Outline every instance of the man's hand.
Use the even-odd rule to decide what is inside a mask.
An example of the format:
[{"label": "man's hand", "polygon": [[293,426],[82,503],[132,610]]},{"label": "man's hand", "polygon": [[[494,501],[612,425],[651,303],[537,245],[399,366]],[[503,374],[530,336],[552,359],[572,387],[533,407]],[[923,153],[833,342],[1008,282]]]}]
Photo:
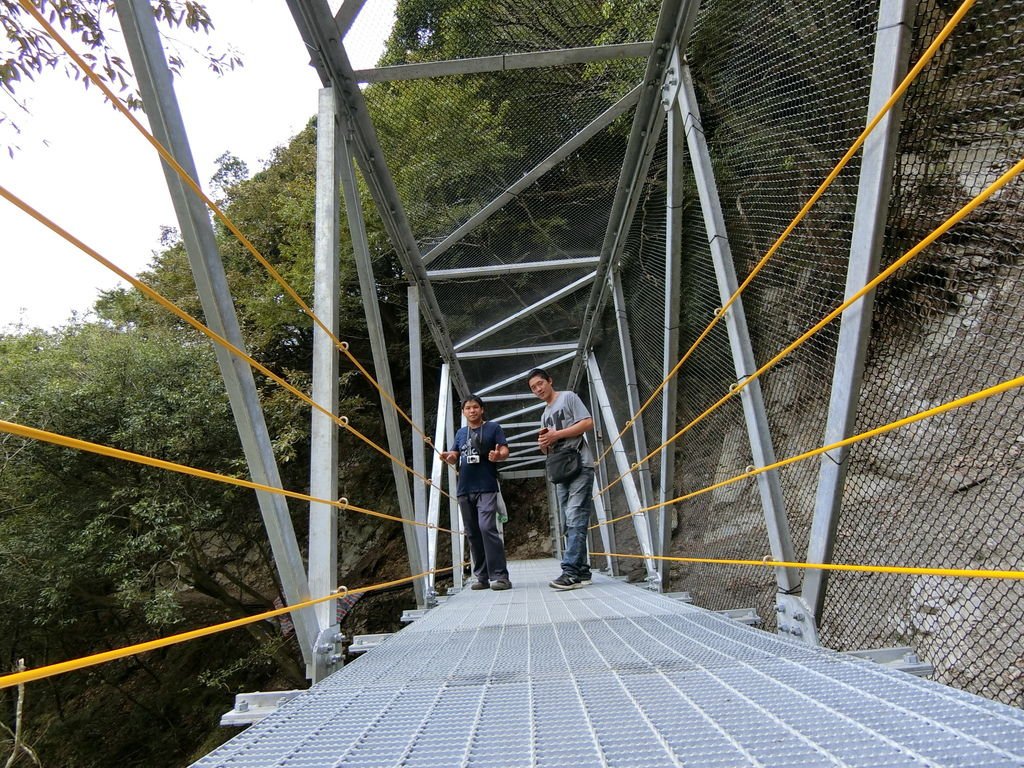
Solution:
[{"label": "man's hand", "polygon": [[498,445],[488,453],[488,459],[493,463],[501,462],[508,458],[509,452],[507,445]]},{"label": "man's hand", "polygon": [[442,452],[440,455],[443,461],[450,465],[454,465],[456,462],[459,454],[455,451],[448,451],[446,452]]},{"label": "man's hand", "polygon": [[545,427],[540,430],[538,437],[538,443],[542,452],[546,453],[558,439],[559,430],[552,430]]}]

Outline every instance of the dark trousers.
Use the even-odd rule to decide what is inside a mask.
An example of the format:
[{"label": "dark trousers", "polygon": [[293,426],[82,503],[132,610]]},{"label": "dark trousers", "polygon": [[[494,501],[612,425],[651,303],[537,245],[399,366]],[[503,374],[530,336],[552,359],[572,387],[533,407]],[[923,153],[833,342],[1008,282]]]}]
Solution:
[{"label": "dark trousers", "polygon": [[486,493],[473,493],[458,496],[459,506],[469,543],[473,562],[473,573],[477,580],[483,582],[499,579],[509,579],[503,541],[497,529],[497,492]]}]

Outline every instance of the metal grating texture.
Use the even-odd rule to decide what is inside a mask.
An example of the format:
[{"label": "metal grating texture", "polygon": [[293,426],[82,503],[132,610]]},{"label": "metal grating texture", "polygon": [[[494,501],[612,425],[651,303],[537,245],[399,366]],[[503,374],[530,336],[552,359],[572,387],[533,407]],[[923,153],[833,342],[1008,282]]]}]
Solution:
[{"label": "metal grating texture", "polygon": [[512,562],[513,590],[504,593],[463,591],[368,653],[194,764],[197,768],[372,766],[742,766],[1012,766],[1024,764],[1024,712],[864,661],[789,641],[711,613],[597,574],[592,586],[563,594],[547,588],[546,580],[559,572],[555,560]]},{"label": "metal grating texture", "polygon": [[[862,444],[853,450],[836,554],[837,561],[938,565],[952,568],[1019,569],[1024,560],[1021,527],[1024,507],[1024,399],[1019,390]],[[863,431],[1020,375],[1024,367],[1021,339],[1024,329],[1024,185],[1018,179],[882,285],[875,308],[875,325],[856,430]],[[909,90],[896,170],[882,263],[890,265],[1024,155],[1024,77],[1021,66],[1024,37],[1024,2],[985,3],[971,10],[938,59]],[[1016,618],[1024,608],[1024,588],[1017,582],[864,576],[832,578],[823,626],[826,642],[837,648],[910,645],[936,665],[935,679],[1017,706],[1024,705],[1024,666],[1020,653],[1024,632]],[[912,58],[916,58],[946,20],[949,10],[923,2],[918,9]]]}]

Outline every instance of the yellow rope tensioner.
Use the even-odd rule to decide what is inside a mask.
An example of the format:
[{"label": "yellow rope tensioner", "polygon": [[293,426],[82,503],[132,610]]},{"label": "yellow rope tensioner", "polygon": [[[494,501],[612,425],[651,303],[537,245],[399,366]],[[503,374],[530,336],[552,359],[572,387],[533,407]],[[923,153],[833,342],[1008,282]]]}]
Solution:
[{"label": "yellow rope tensioner", "polygon": [[225,631],[261,621],[351,594],[363,593],[411,582],[429,575],[451,571],[452,567],[424,571],[417,575],[365,587],[350,589],[343,586],[326,596],[315,598],[290,606],[158,639],[59,663],[36,668],[0,677],[0,689],[11,687],[115,660]]}]

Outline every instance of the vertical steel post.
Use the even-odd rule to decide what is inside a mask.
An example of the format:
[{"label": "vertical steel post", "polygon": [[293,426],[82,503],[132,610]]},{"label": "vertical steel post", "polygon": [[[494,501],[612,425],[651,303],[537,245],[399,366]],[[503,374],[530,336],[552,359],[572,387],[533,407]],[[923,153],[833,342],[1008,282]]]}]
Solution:
[{"label": "vertical steel post", "polygon": [[[408,286],[408,321],[411,406],[411,419],[417,429],[411,430],[411,439],[412,467],[421,477],[426,475],[425,446],[422,436],[425,432],[424,397],[419,291],[415,284]],[[427,516],[427,489],[424,483],[417,480],[413,482],[413,495],[415,519],[421,522],[425,521]],[[420,550],[426,552],[428,544],[426,528],[417,526],[420,539]],[[433,576],[429,580],[433,585]]]},{"label": "vertical steel post", "polygon": [[[340,169],[347,215],[359,280],[360,288],[378,383],[385,392],[394,393],[378,300],[376,286],[353,162],[354,152],[352,132],[343,114],[338,114],[342,132],[343,161]],[[388,442],[389,452],[404,464],[404,449],[398,415],[394,407],[381,396],[381,404]],[[415,521],[415,514],[408,476],[405,469],[392,460],[391,467],[395,482],[401,516],[406,521]],[[415,575],[424,572],[424,554],[420,546],[420,536],[416,525],[406,522],[403,529],[411,572]],[[426,606],[426,585],[424,579],[417,579],[413,584],[417,607]]]},{"label": "vertical steel post", "polygon": [[[629,413],[636,414],[631,429],[634,455],[637,460],[648,453],[643,417],[640,413],[641,403],[625,301],[619,268],[611,269],[612,293],[625,382]],[[638,471],[642,507],[653,504],[653,495],[651,475],[649,465],[645,462]]]},{"label": "vertical steel post", "polygon": [[[595,492],[594,501],[596,517],[599,523],[606,523],[610,516],[608,511],[611,507],[609,492],[599,493],[600,489],[605,488],[609,481],[606,459],[601,457],[595,464]],[[608,572],[612,575],[618,575],[617,559],[611,557],[611,553],[617,553],[615,535],[614,524],[602,524],[598,530],[601,538],[603,550],[609,554],[606,561]],[[603,457],[605,452],[605,433],[600,424],[600,419],[595,419],[595,456]],[[598,400],[591,377],[588,375],[586,379],[590,395],[589,400],[593,409]]]},{"label": "vertical steel post", "polygon": [[[431,485],[429,491],[429,502],[427,507],[426,522],[431,527],[426,529],[427,568],[433,571],[437,566],[437,526],[439,522],[440,512],[442,473],[446,463],[442,461],[439,451],[435,451],[433,455],[431,474]],[[449,409],[451,402],[451,391],[450,368],[445,362],[441,367],[440,385],[438,397],[437,416],[433,441],[435,446],[444,446],[446,426],[450,426],[451,416]],[[434,592],[435,577],[433,573],[428,578],[429,589]],[[456,489],[452,488],[451,494],[454,498]],[[454,558],[453,565],[457,565]]]},{"label": "vertical steel post", "polygon": [[[615,443],[612,451],[621,480],[621,484],[627,500],[627,507],[632,516],[639,546],[644,559],[650,585],[656,587],[660,585],[660,577],[653,558],[650,523],[646,513],[640,511],[642,507],[628,458],[620,443]],[[596,357],[590,354],[587,360],[587,367],[598,399],[597,409],[607,431],[612,432],[615,428],[615,419]]]},{"label": "vertical steel post", "polygon": [[[342,162],[338,134],[337,105],[333,88],[323,88],[319,93],[317,128],[317,168],[315,220],[314,285],[314,311],[336,339],[338,331],[340,298],[339,293],[340,185],[338,169]],[[309,512],[309,582],[312,596],[319,597],[336,592],[338,585],[338,533],[337,508],[321,502],[311,502]],[[316,498],[333,499],[338,498],[338,425],[326,414],[313,409],[311,425],[310,494]],[[339,353],[333,338],[319,326],[313,325],[313,350],[312,399],[332,414],[338,415],[339,401],[338,387]],[[320,630],[337,623],[337,608],[335,599],[314,606]]]},{"label": "vertical steel post", "polygon": [[[864,144],[845,294],[848,298],[878,274],[902,112],[898,103],[876,127]],[[874,291],[842,313],[828,415],[823,445],[847,438],[854,430],[873,313]],[[872,117],[878,112],[907,72],[915,5],[911,0],[881,0],[880,4],[868,114]],[[842,448],[823,455],[820,460],[819,481],[806,561],[825,564],[831,561],[845,483],[849,448]],[[805,600],[820,621],[827,582],[827,571],[810,570],[806,575],[803,593]]]},{"label": "vertical steel post", "polygon": [[[168,150],[182,168],[198,183],[198,177],[152,9],[147,0],[116,0],[115,4],[153,135]],[[240,349],[244,346],[208,210],[172,168],[164,164],[164,172],[207,323],[210,328]],[[281,481],[251,369],[248,364],[218,345],[213,347],[221,371],[251,477],[256,483],[281,488]],[[282,495],[256,491],[257,497],[286,600],[291,605],[308,599],[310,593],[308,581],[287,505]],[[316,617],[311,608],[291,614],[307,668],[313,663],[312,649],[318,634]]]},{"label": "vertical steel post", "polygon": [[[665,286],[663,342],[663,378],[668,376],[679,360],[679,335],[682,231],[683,165],[685,135],[683,117],[674,97],[667,105],[667,149]],[[666,444],[675,432],[678,390],[678,378],[674,375],[666,381],[661,400],[661,443]],[[669,446],[661,453],[658,495],[658,503],[664,505],[667,500],[674,497],[675,450],[673,446]],[[668,554],[672,528],[673,507],[662,506],[657,510],[655,532],[656,554],[663,556]],[[677,79],[681,64],[676,49],[668,75]],[[667,561],[661,560],[657,565],[664,582],[668,567]]]},{"label": "vertical steel post", "polygon": [[[682,61],[680,86],[677,97],[684,117],[686,137],[720,295],[723,304],[734,294],[738,286],[711,161],[702,126],[694,88],[688,65]],[[766,523],[772,556],[778,560],[793,562],[793,549],[778,472],[774,470],[757,475],[757,482]],[[754,466],[762,467],[776,462],[759,382],[756,380],[740,392]],[[741,380],[756,370],[756,366],[741,298],[735,301],[727,312],[725,320],[737,378]],[[776,576],[780,589],[788,593],[797,590],[800,584],[800,574],[794,569],[777,568]]]},{"label": "vertical steel post", "polygon": [[[463,574],[463,562],[465,557],[463,523],[457,500],[457,475],[454,467],[448,466],[447,475],[448,481],[450,530],[452,530],[451,541],[453,572],[453,589],[457,591],[462,589],[464,581]],[[446,410],[451,414],[453,410],[452,388],[453,384],[450,367],[447,372],[442,375],[442,387],[446,400]],[[453,446],[455,432],[454,428],[453,417],[449,416],[445,421],[445,434],[446,446]]]}]

